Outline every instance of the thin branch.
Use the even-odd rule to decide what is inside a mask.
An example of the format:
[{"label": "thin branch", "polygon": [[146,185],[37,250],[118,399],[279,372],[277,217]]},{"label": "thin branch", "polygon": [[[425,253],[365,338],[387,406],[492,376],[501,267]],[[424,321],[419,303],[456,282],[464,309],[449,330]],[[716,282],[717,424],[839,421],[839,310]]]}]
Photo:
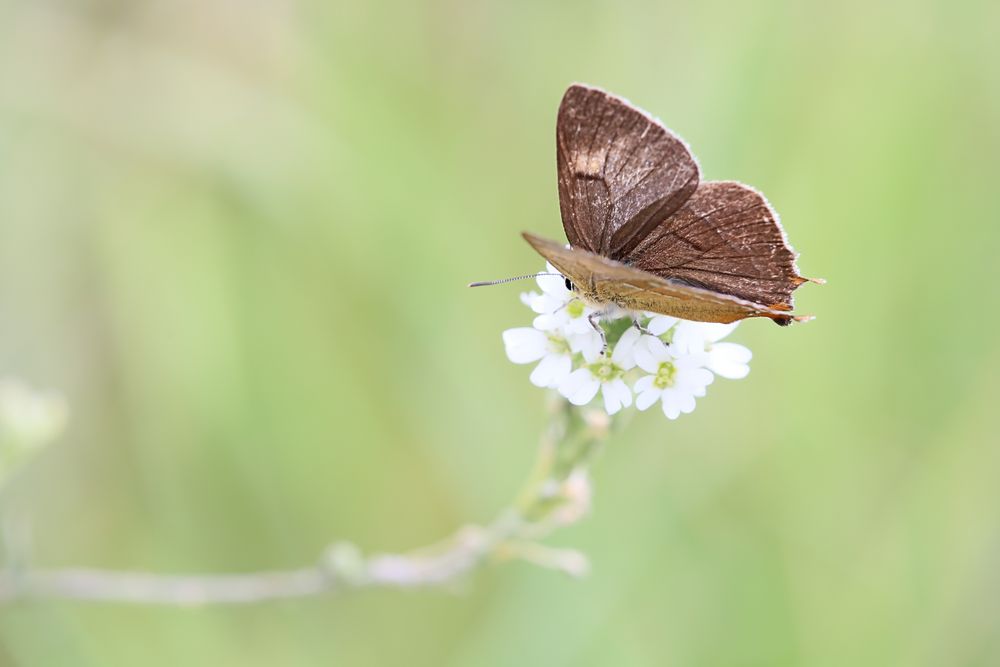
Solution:
[{"label": "thin branch", "polygon": [[244,574],[215,574],[172,575],[79,568],[52,570],[33,570],[18,574],[15,570],[0,576],[0,602],[21,598],[53,598],[98,601],[114,601],[194,606],[211,603],[248,603],[281,599],[318,596],[363,587],[410,587],[439,585],[455,579],[476,566],[485,555],[489,539],[499,537],[502,532],[470,527],[462,529],[453,537],[437,546],[409,554],[382,554],[366,559],[352,543],[340,543],[332,546],[317,565],[293,570],[256,572]]},{"label": "thin branch", "polygon": [[551,423],[543,437],[536,466],[517,502],[487,526],[466,526],[439,543],[403,554],[376,554],[366,558],[354,544],[344,542],[331,546],[315,566],[289,570],[231,574],[174,575],[77,568],[47,570],[11,567],[0,573],[0,603],[31,598],[44,598],[176,605],[235,604],[326,595],[367,587],[412,588],[451,585],[490,560],[522,560],[575,575],[586,572],[586,558],[577,551],[553,549],[537,543],[556,528],[574,523],[585,515],[589,498],[585,469],[595,449],[608,433],[607,416],[597,412],[581,415],[561,398],[553,406]]},{"label": "thin branch", "polygon": [[15,575],[7,573],[0,577],[0,601],[8,602],[20,598],[52,598],[95,601],[110,601],[191,606],[212,603],[247,603],[285,598],[308,597],[338,590],[336,582],[317,567],[297,570],[252,573],[244,575],[169,575],[88,569],[40,570]]}]

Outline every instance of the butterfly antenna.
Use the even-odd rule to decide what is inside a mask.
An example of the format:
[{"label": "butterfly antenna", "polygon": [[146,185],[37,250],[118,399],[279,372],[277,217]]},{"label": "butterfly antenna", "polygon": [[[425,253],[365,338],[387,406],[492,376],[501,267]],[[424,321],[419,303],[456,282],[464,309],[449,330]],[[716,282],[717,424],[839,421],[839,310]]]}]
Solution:
[{"label": "butterfly antenna", "polygon": [[561,276],[561,274],[553,273],[544,273],[535,273],[514,277],[490,281],[473,282],[467,286],[471,287],[490,286],[503,284],[519,280],[541,276]]}]

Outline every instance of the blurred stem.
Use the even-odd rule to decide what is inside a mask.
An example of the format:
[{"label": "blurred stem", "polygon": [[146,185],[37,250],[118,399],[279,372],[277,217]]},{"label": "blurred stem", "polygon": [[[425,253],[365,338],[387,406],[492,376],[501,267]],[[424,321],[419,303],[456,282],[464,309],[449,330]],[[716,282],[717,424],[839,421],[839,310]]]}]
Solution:
[{"label": "blurred stem", "polygon": [[567,501],[559,489],[574,471],[583,471],[599,445],[607,435],[610,419],[602,412],[583,413],[560,397],[554,397],[550,403],[550,423],[543,434],[534,469],[515,503],[515,508],[527,522],[537,522],[543,520],[554,510]]},{"label": "blurred stem", "polygon": [[536,464],[517,500],[488,525],[467,525],[445,540],[407,553],[364,555],[353,543],[333,544],[316,565],[291,570],[254,572],[245,574],[177,575],[74,568],[49,570],[28,568],[18,554],[8,554],[8,567],[0,573],[0,603],[29,598],[42,598],[182,605],[245,603],[323,595],[370,587],[413,588],[457,584],[467,574],[491,560],[520,560],[578,576],[587,570],[586,556],[576,551],[550,548],[538,542],[559,527],[573,524],[586,514],[589,504],[589,486],[585,469],[609,433],[610,419],[602,411],[583,412],[558,397],[550,403],[550,422],[542,437]]}]

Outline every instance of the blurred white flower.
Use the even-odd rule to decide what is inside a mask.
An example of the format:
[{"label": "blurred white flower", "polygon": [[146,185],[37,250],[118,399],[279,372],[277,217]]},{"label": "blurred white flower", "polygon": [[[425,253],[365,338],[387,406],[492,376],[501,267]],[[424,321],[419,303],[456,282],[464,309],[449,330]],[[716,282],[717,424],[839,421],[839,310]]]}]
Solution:
[{"label": "blurred white flower", "polygon": [[665,415],[670,419],[675,419],[682,413],[691,413],[695,407],[695,398],[704,396],[707,387],[715,377],[703,365],[708,358],[704,353],[675,355],[672,350],[657,337],[647,335],[642,337],[635,349],[635,358],[638,366],[648,374],[636,381],[634,388],[637,395],[636,405],[639,410],[646,410],[659,400]]},{"label": "blurred white flower", "polygon": [[592,492],[589,479],[585,469],[579,468],[573,471],[565,480],[559,488],[559,495],[564,503],[552,513],[552,520],[556,523],[562,525],[570,525],[577,522],[589,512],[591,505]]},{"label": "blurred white flower", "polygon": [[45,444],[59,435],[64,427],[68,412],[65,398],[52,392],[35,391],[20,381],[10,378],[0,378],[0,437],[11,440],[22,446],[33,447]]},{"label": "blurred white flower", "polygon": [[67,418],[68,409],[65,399],[58,394],[34,390],[18,380],[11,378],[0,378],[0,488],[4,485],[16,468],[61,434]]}]

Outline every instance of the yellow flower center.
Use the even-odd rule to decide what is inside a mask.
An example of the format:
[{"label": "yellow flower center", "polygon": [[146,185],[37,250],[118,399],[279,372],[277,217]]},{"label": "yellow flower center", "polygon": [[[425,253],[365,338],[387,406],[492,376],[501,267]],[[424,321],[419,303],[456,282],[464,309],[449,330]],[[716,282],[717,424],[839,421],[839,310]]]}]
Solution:
[{"label": "yellow flower center", "polygon": [[659,366],[653,383],[657,388],[664,389],[673,385],[676,373],[676,367],[670,362],[662,362]]},{"label": "yellow flower center", "polygon": [[602,382],[606,382],[614,379],[623,376],[625,371],[610,360],[601,360],[588,366],[593,376]]}]

